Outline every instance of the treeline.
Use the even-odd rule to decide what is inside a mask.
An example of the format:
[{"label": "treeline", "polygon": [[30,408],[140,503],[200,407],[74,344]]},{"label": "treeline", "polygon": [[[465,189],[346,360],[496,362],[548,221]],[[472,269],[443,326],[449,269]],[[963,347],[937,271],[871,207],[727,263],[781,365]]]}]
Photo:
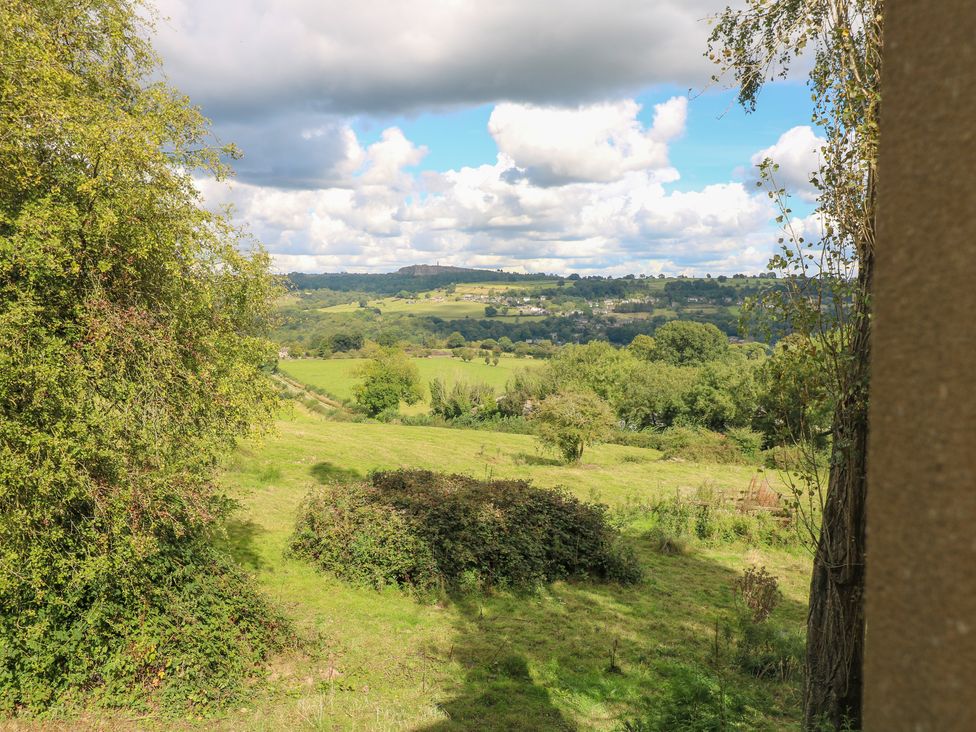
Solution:
[{"label": "treeline", "polygon": [[[623,322],[608,317],[594,316],[583,318],[576,316],[551,317],[540,320],[504,321],[497,319],[446,319],[403,315],[385,315],[381,318],[370,312],[325,320],[304,312],[289,313],[286,322],[280,325],[276,334],[277,340],[295,356],[305,355],[327,357],[334,353],[357,350],[368,340],[383,346],[402,344],[428,348],[453,347],[446,344],[451,334],[459,332],[465,341],[502,340],[530,344],[547,343],[551,344],[582,343],[605,341],[617,346],[625,346],[639,335],[652,335],[672,319],[662,316]],[[713,325],[727,336],[736,336],[739,331],[739,320],[734,314],[721,312],[684,312],[680,317],[686,321]]]},{"label": "treeline", "polygon": [[[644,446],[680,448],[689,459],[724,461],[744,455],[757,455],[759,450],[807,444],[815,449],[824,449],[834,404],[817,358],[817,345],[796,335],[785,338],[772,350],[759,343],[731,344],[719,330],[708,324],[674,321],[659,329],[654,339],[642,334],[622,349],[600,341],[556,349],[544,368],[519,373],[500,394],[485,384],[432,382],[431,387],[433,415],[470,424],[532,417],[539,407],[556,396],[580,392],[595,395],[612,413],[622,434],[615,438]],[[662,439],[670,430],[686,430]]]},{"label": "treeline", "polygon": [[486,270],[462,269],[448,269],[427,274],[415,274],[409,269],[391,273],[328,273],[320,274],[290,273],[286,278],[289,288],[297,290],[314,290],[327,289],[342,292],[354,292],[393,295],[402,291],[413,293],[428,291],[462,283],[535,281],[549,279],[556,281],[561,279],[555,275],[539,274],[524,274]]}]

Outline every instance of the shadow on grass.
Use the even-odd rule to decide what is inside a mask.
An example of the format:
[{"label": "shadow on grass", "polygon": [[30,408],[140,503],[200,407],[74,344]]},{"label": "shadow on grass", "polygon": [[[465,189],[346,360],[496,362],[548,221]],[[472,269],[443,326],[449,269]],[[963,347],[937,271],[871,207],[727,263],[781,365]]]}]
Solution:
[{"label": "shadow on grass", "polygon": [[309,469],[309,473],[321,484],[340,482],[351,482],[360,480],[365,476],[357,470],[350,468],[343,468],[327,461],[323,461],[315,464]]},{"label": "shadow on grass", "polygon": [[255,537],[262,533],[266,533],[267,529],[249,519],[243,520],[231,518],[226,524],[226,539],[223,544],[230,555],[239,563],[256,570],[264,567],[265,563],[253,546]]},{"label": "shadow on grass", "polygon": [[[738,573],[699,554],[670,557],[659,555],[642,546],[640,553],[647,575],[642,583],[628,587],[612,584],[559,582],[533,596],[466,597],[454,600],[460,616],[450,657],[465,667],[464,681],[451,697],[439,705],[448,719],[420,728],[424,732],[452,732],[464,730],[571,730],[609,727],[643,715],[655,704],[662,704],[668,675],[675,664],[706,670],[714,661],[717,623],[730,619],[735,606],[731,586]],[[743,695],[770,720],[769,729],[798,725],[799,681],[783,682],[759,679],[738,670],[728,671],[730,688]],[[803,628],[806,608],[785,598],[770,621],[795,631]]]}]

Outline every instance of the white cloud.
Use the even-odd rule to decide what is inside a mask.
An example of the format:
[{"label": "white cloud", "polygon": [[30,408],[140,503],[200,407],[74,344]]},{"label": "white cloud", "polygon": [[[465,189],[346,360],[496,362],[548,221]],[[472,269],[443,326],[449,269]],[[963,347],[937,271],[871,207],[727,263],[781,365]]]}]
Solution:
[{"label": "white cloud", "polygon": [[361,177],[361,181],[366,184],[385,185],[408,184],[409,180],[404,178],[401,169],[406,166],[418,165],[427,152],[426,146],[417,147],[404,136],[400,129],[393,127],[382,131],[381,140],[369,146],[366,154],[367,168]]},{"label": "white cloud", "polygon": [[[208,202],[234,202],[240,220],[248,222],[254,234],[268,245],[280,270],[387,270],[407,264],[427,262],[533,271],[721,273],[762,269],[775,239],[769,223],[774,213],[766,196],[737,181],[708,186],[698,191],[669,191],[666,185],[677,180],[677,171],[667,166],[666,140],[680,133],[683,105],[673,100],[660,106],[649,131],[636,126],[633,101],[574,110],[514,110],[536,125],[540,116],[575,130],[594,130],[581,146],[569,135],[564,146],[533,146],[535,131],[508,130],[520,144],[508,144],[493,164],[415,175],[408,170],[424,153],[395,128],[385,129],[379,141],[364,150],[354,138],[346,145],[358,167],[343,185],[303,190],[284,190],[242,182],[225,187],[201,183]],[[549,165],[552,172],[572,172],[577,180],[549,187],[519,172],[518,164]],[[605,139],[618,140],[609,151],[602,144]],[[614,175],[599,173],[595,160]]]},{"label": "white cloud", "polygon": [[439,106],[490,103],[505,100],[523,103],[573,105],[633,92],[656,83],[704,85],[713,69],[701,55],[709,29],[705,18],[724,9],[727,0],[619,0],[552,2],[525,2],[521,0],[357,0],[155,0],[161,16],[156,43],[171,79],[210,115],[222,121],[280,114],[283,109],[347,114],[408,111]]},{"label": "white cloud", "polygon": [[816,201],[817,191],[810,181],[812,175],[818,169],[821,158],[821,149],[825,143],[824,139],[816,135],[810,126],[797,126],[783,133],[775,144],[759,151],[752,156],[751,161],[753,165],[758,165],[768,158],[774,161],[780,167],[775,173],[775,179],[778,186],[785,187],[788,191],[797,195],[804,201]]},{"label": "white cloud", "polygon": [[683,132],[688,100],[684,97],[676,97],[655,107],[654,123],[650,129],[644,129],[637,117],[641,106],[631,99],[571,108],[549,107],[509,103],[498,104],[490,116],[489,129],[499,149],[534,182],[543,185],[555,185],[580,181],[607,182],[619,179],[627,172],[646,170],[660,170],[668,168],[667,141]]}]

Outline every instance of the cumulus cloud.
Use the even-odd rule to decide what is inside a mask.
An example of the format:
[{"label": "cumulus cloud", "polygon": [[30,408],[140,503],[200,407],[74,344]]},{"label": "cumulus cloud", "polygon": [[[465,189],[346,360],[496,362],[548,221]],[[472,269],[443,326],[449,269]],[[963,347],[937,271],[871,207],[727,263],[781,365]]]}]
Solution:
[{"label": "cumulus cloud", "polygon": [[535,104],[580,104],[622,95],[657,83],[703,85],[712,71],[701,55],[708,31],[704,18],[725,8],[726,0],[622,0],[547,2],[455,0],[358,0],[155,0],[161,17],[156,42],[171,80],[217,120],[266,117],[286,109],[306,113],[396,113],[433,107],[508,101]]},{"label": "cumulus cloud", "polygon": [[643,129],[637,117],[640,107],[633,99],[571,108],[547,107],[509,103],[498,104],[493,110],[488,127],[498,147],[533,182],[540,185],[558,185],[579,181],[608,182],[621,178],[625,173],[642,170],[664,170],[668,168],[667,142],[683,132],[688,100],[684,97],[675,97],[655,107],[654,123],[650,129]]},{"label": "cumulus cloud", "polygon": [[816,200],[817,192],[810,179],[819,166],[821,158],[821,149],[825,143],[824,139],[817,136],[810,126],[796,126],[785,132],[780,136],[776,143],[755,153],[751,159],[752,165],[757,165],[767,158],[778,164],[779,168],[775,175],[777,184],[797,195],[803,200],[811,202]]},{"label": "cumulus cloud", "polygon": [[[269,246],[279,270],[381,270],[422,261],[534,271],[718,273],[762,268],[770,248],[768,200],[739,183],[725,183],[694,191],[672,191],[680,176],[669,160],[669,144],[685,131],[688,99],[678,96],[654,107],[651,123],[645,125],[630,94],[658,83],[703,86],[712,70],[701,55],[709,28],[702,20],[725,7],[727,0],[570,0],[560,3],[458,0],[156,0],[161,17],[155,42],[169,79],[215,120],[217,136],[244,149],[236,183],[199,182],[207,202],[235,204],[238,220]],[[427,152],[393,126],[368,146],[353,132],[353,121],[487,104],[496,104],[488,127],[499,151],[495,162],[453,170],[413,172]],[[784,135],[773,149],[791,171],[804,169],[803,148],[810,140]]]},{"label": "cumulus cloud", "polygon": [[316,188],[341,185],[364,163],[365,155],[347,122],[338,118],[304,114],[270,118],[256,125],[228,121],[218,128],[218,139],[223,142],[232,142],[243,151],[244,157],[234,163],[236,174],[242,180],[258,184],[292,188]]},{"label": "cumulus cloud", "polygon": [[[773,213],[767,198],[736,182],[711,185],[697,191],[670,191],[667,184],[677,180],[677,172],[667,166],[666,140],[681,132],[682,103],[672,100],[659,106],[650,130],[634,129],[633,102],[576,110],[582,121],[564,120],[574,128],[619,129],[649,142],[633,142],[631,154],[614,157],[599,145],[600,135],[592,136],[583,151],[614,168],[614,176],[579,172],[592,170],[579,162],[578,148],[548,150],[547,164],[577,165],[575,179],[558,186],[545,185],[526,175],[512,175],[519,167],[511,152],[500,151],[494,163],[417,175],[408,170],[424,154],[396,128],[385,129],[379,141],[364,150],[353,140],[348,147],[360,151],[360,165],[344,186],[304,190],[286,190],[246,183],[228,186],[200,183],[206,197],[212,203],[234,203],[239,216],[271,250],[281,270],[385,270],[421,261],[533,271],[717,273],[761,269],[769,255],[772,238],[768,226]],[[564,113],[545,109],[544,115]]]}]

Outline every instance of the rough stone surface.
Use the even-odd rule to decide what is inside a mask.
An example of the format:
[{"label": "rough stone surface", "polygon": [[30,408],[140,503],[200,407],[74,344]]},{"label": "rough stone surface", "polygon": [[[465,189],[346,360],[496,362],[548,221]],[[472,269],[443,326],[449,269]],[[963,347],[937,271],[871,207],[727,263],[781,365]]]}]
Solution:
[{"label": "rough stone surface", "polygon": [[935,732],[976,729],[976,0],[890,0],[886,4],[886,49],[882,93],[877,262],[870,421],[867,556],[867,632],[864,730]]}]

